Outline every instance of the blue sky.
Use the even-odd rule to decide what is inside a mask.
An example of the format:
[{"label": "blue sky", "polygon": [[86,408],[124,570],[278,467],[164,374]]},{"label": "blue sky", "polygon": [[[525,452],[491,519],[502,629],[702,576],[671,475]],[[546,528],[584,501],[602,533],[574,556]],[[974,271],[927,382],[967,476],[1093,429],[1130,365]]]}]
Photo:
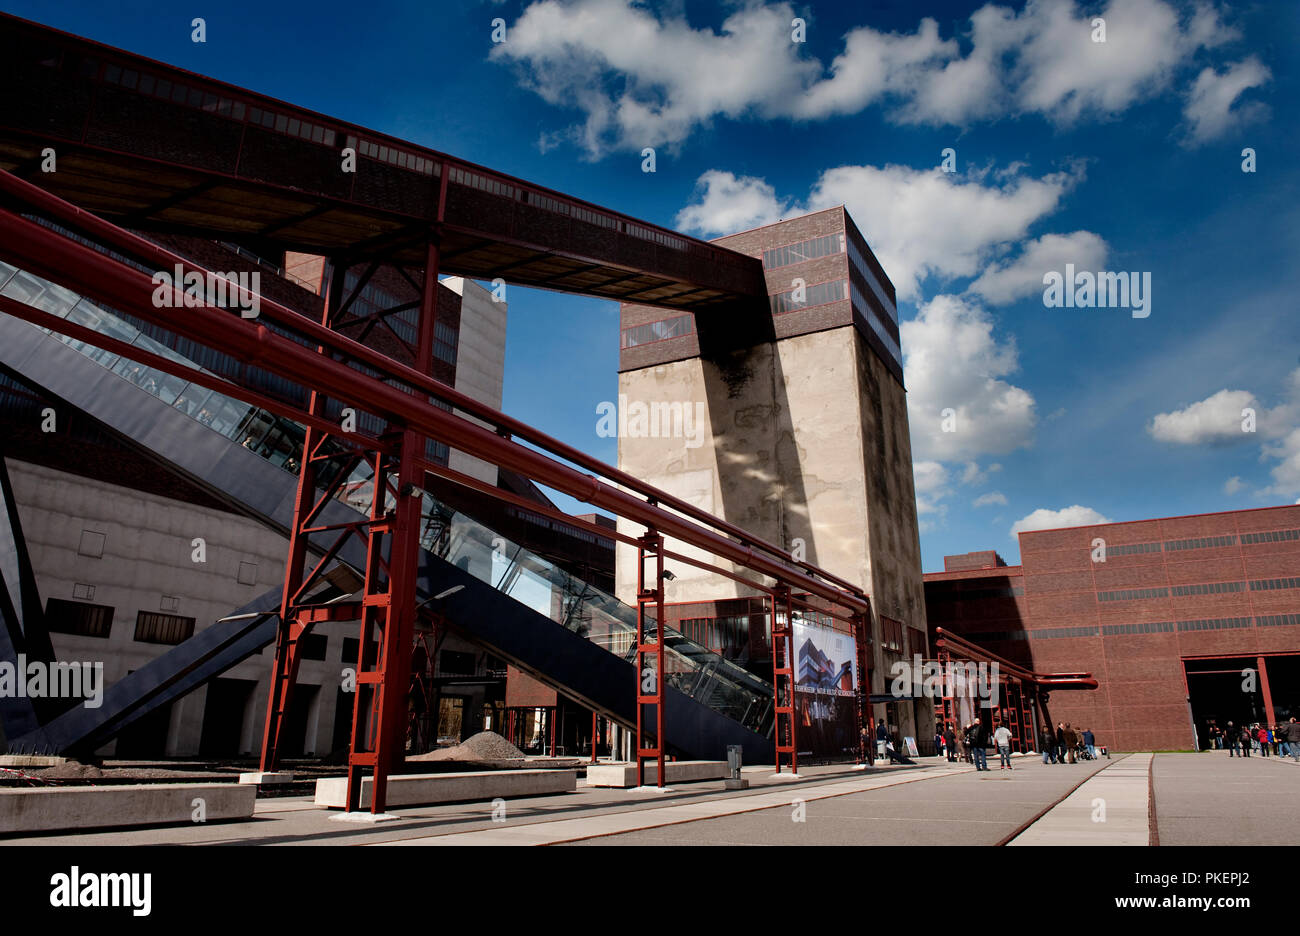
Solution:
[{"label": "blue sky", "polygon": [[[339,4],[235,2],[180,10],[162,3],[5,2],[5,10],[433,147],[688,233],[711,236],[844,201],[899,289],[925,570],[941,569],[943,555],[991,547],[1017,562],[1013,526],[1056,526],[1294,503],[1300,496],[1300,320],[1296,304],[1300,234],[1296,55],[1300,4],[1132,0],[977,3],[628,3],[612,0],[404,3]],[[511,287],[505,411],[611,463],[616,441],[596,436],[596,405],[617,395],[617,305]],[[1041,275],[1070,261],[1079,269],[1151,273],[1151,315],[1135,319],[1126,308],[1045,308]],[[207,43],[190,41],[191,17],[207,18]],[[643,146],[657,148],[657,172],[641,172]],[[507,22],[506,43],[490,41],[495,17]],[[956,150],[956,173],[939,169],[946,147]],[[957,412],[956,432],[941,431],[943,408]],[[793,17],[804,20],[806,42],[790,41]],[[1242,172],[1244,147],[1256,151],[1256,172]],[[1255,432],[1242,432],[1241,411],[1256,411]],[[1097,15],[1106,21],[1106,43],[1093,41]]]}]

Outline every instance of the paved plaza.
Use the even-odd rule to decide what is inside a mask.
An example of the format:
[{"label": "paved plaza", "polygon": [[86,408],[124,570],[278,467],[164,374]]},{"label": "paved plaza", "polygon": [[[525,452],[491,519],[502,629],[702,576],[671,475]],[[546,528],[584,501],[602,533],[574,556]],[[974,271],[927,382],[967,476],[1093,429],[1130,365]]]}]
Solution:
[{"label": "paved plaza", "polygon": [[575,793],[490,802],[395,809],[395,820],[372,824],[339,821],[337,812],[316,808],[309,797],[260,798],[252,820],[126,830],[0,838],[0,845],[214,844],[417,845],[1070,845],[1299,844],[1300,834],[1286,812],[1300,790],[1300,764],[1277,758],[1229,759],[1223,751],[1199,754],[1130,754],[1070,765],[1044,765],[1038,757],[1015,757],[1013,770],[978,773],[971,766],[932,759],[913,766],[855,770],[843,765],[804,768],[797,779],[760,767],[745,768],[751,789],[728,793],[717,780],[681,785],[666,792],[579,787]]}]

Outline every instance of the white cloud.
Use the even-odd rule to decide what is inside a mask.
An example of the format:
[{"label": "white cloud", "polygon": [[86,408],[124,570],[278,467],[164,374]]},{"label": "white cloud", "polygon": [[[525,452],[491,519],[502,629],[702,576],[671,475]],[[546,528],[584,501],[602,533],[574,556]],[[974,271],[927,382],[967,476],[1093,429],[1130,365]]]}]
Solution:
[{"label": "white cloud", "polygon": [[934,515],[943,516],[946,512],[946,506],[938,502],[951,493],[948,473],[943,465],[935,461],[922,461],[913,463],[913,475],[918,516]]},{"label": "white cloud", "polygon": [[1177,444],[1227,444],[1252,440],[1252,436],[1243,430],[1243,409],[1258,409],[1254,394],[1243,390],[1230,390],[1225,388],[1205,399],[1191,404],[1179,410],[1155,415],[1146,430],[1158,441]]},{"label": "white cloud", "polygon": [[1001,492],[989,492],[978,497],[972,502],[972,506],[976,508],[995,504],[1005,506],[1008,504],[1007,498]]},{"label": "white cloud", "polygon": [[1106,241],[1096,234],[1086,231],[1077,231],[1067,235],[1047,234],[1025,243],[1016,258],[993,264],[970,285],[969,290],[980,295],[992,304],[1003,305],[1043,291],[1043,275],[1050,271],[1064,272],[1066,263],[1073,263],[1076,270],[1103,271],[1108,251]]},{"label": "white cloud", "polygon": [[[991,317],[977,303],[943,294],[921,306],[916,318],[901,325],[904,369],[908,377],[908,409],[914,455],[924,460],[955,461],[972,459],[980,455],[1006,453],[1030,445],[1036,420],[1035,403],[1032,394],[1001,379],[1019,369],[1014,340],[995,341]],[[943,432],[943,410],[954,410],[955,431]]]},{"label": "white cloud", "polygon": [[[764,180],[712,169],[699,177],[695,199],[678,213],[678,226],[705,236],[725,234],[794,214],[844,205],[859,227],[894,284],[900,301],[918,298],[922,280],[932,275],[945,279],[974,276],[989,259],[1025,237],[1031,226],[1057,209],[1065,195],[1083,179],[1081,166],[1036,178],[1020,174],[1019,168],[999,174],[999,181],[965,180],[936,168],[921,170],[895,165],[885,166],[851,165],[823,171],[804,204],[782,201]],[[1078,246],[1085,231],[1064,238],[1066,244]],[[1043,237],[1051,251],[1057,242]]]},{"label": "white cloud", "polygon": [[879,103],[894,123],[968,126],[975,122],[1034,113],[1063,124],[1088,116],[1110,117],[1163,90],[1201,47],[1211,47],[1234,36],[1205,4],[1183,19],[1168,0],[1110,0],[1100,11],[1107,23],[1106,43],[1092,42],[1091,14],[1071,0],[1035,0],[1019,11],[989,3],[974,12],[952,38],[942,39],[935,19],[922,18],[913,31],[886,33],[864,24],[849,30],[829,66],[806,53],[806,46],[791,41],[792,5],[751,0],[736,7],[718,27],[693,28],[679,8],[659,14],[624,0],[536,0],[510,25],[507,40],[492,47],[491,58],[518,66],[521,82],[554,106],[581,111],[584,120],[566,133],[594,156],[611,149],[675,144],[719,116],[812,120],[855,113]]},{"label": "white cloud", "polygon": [[1240,62],[1230,65],[1221,73],[1210,67],[1204,68],[1197,77],[1189,92],[1183,112],[1188,124],[1188,139],[1191,144],[1200,144],[1222,136],[1230,131],[1266,117],[1268,113],[1268,106],[1258,101],[1245,102],[1234,109],[1234,105],[1242,94],[1249,89],[1263,86],[1271,80],[1271,71],[1253,56]]},{"label": "white cloud", "polygon": [[1040,508],[1015,522],[1011,529],[1011,536],[1014,540],[1018,533],[1029,531],[1103,524],[1112,522],[1099,512],[1089,507],[1075,505],[1057,510]]},{"label": "white cloud", "polygon": [[698,199],[681,210],[675,219],[678,227],[685,230],[734,233],[778,221],[787,213],[788,205],[778,200],[773,187],[761,179],[746,176],[738,177],[731,172],[711,170],[701,175],[697,182]]},{"label": "white cloud", "polygon": [[[1156,415],[1148,426],[1149,433],[1157,440],[1181,445],[1218,444],[1261,441],[1261,461],[1277,460],[1270,472],[1272,484],[1259,490],[1259,494],[1289,497],[1300,492],[1300,368],[1296,368],[1286,378],[1280,402],[1272,408],[1264,407],[1251,391],[1225,389],[1179,410]],[[1245,407],[1255,410],[1255,432],[1244,432],[1242,411]]]},{"label": "white cloud", "polygon": [[1223,490],[1226,495],[1232,495],[1238,493],[1245,486],[1240,476],[1232,476],[1224,484]]}]

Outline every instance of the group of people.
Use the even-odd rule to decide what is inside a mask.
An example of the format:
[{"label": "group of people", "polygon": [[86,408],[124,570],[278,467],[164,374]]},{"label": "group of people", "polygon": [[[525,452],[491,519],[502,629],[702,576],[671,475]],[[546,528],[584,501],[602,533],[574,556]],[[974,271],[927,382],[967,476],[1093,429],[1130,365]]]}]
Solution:
[{"label": "group of people", "polygon": [[947,756],[948,761],[955,762],[959,759],[976,766],[977,771],[989,771],[986,748],[991,740],[999,751],[1000,769],[1011,770],[1011,748],[1012,732],[1003,724],[999,724],[991,734],[979,719],[965,725],[959,734],[951,721],[934,735],[937,756]]},{"label": "group of people", "polygon": [[1207,733],[1211,748],[1219,750],[1226,748],[1231,756],[1249,757],[1252,750],[1266,757],[1272,754],[1280,756],[1289,756],[1300,762],[1300,722],[1293,716],[1288,722],[1272,726],[1267,726],[1259,723],[1237,726],[1230,720],[1223,728],[1212,722],[1208,725]]},{"label": "group of people", "polygon": [[1082,759],[1095,759],[1097,755],[1095,737],[1092,731],[1086,728],[1076,729],[1069,723],[1060,722],[1054,731],[1050,726],[1045,727],[1040,738],[1040,745],[1042,749],[1042,759],[1044,764],[1075,763]]}]

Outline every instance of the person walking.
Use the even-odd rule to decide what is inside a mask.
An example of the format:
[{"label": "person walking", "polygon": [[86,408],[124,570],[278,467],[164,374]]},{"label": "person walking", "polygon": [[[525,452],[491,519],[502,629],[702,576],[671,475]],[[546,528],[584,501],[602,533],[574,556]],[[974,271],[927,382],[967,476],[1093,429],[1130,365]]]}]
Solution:
[{"label": "person walking", "polygon": [[1011,770],[1011,746],[1012,733],[1003,723],[994,732],[994,740],[998,750],[1001,762],[1000,769]]},{"label": "person walking", "polygon": [[936,730],[933,738],[937,757],[945,757],[945,740],[942,732],[940,726],[936,726]]},{"label": "person walking", "polygon": [[1300,722],[1298,722],[1296,717],[1291,717],[1289,721],[1284,727],[1285,737],[1289,747],[1289,752],[1293,760],[1300,761]]},{"label": "person walking", "polygon": [[1261,756],[1268,757],[1270,753],[1270,746],[1271,738],[1269,730],[1264,726],[1258,726],[1257,734],[1261,750]]},{"label": "person walking", "polygon": [[1057,762],[1061,764],[1066,763],[1066,744],[1065,727],[1063,722],[1058,722],[1055,736],[1057,755]]},{"label": "person walking", "polygon": [[1241,757],[1249,757],[1252,745],[1251,740],[1251,733],[1249,728],[1243,725],[1240,731]]},{"label": "person walking", "polygon": [[988,771],[986,755],[987,738],[984,727],[980,719],[975,719],[969,728],[966,739],[966,743],[972,755],[977,771]]},{"label": "person walking", "polygon": [[1042,749],[1042,759],[1044,764],[1056,764],[1056,742],[1054,733],[1049,726],[1045,726],[1040,733],[1040,745]]},{"label": "person walking", "polygon": [[947,761],[952,762],[957,762],[957,737],[951,722],[947,724],[943,735],[947,754]]},{"label": "person walking", "polygon": [[1082,734],[1083,742],[1088,751],[1090,758],[1096,759],[1095,738],[1093,732],[1089,729],[1084,729]]},{"label": "person walking", "polygon": [[887,726],[885,720],[877,721],[876,729],[877,756],[883,758],[886,753],[886,746],[889,740],[889,735]]},{"label": "person walking", "polygon": [[1076,763],[1076,749],[1078,745],[1078,733],[1071,727],[1070,723],[1065,723],[1064,730],[1064,739],[1068,756],[1068,762],[1072,764]]},{"label": "person walking", "polygon": [[1232,721],[1228,721],[1225,728],[1224,735],[1224,743],[1228,750],[1230,757],[1236,756],[1239,740],[1239,734],[1236,730]]}]

